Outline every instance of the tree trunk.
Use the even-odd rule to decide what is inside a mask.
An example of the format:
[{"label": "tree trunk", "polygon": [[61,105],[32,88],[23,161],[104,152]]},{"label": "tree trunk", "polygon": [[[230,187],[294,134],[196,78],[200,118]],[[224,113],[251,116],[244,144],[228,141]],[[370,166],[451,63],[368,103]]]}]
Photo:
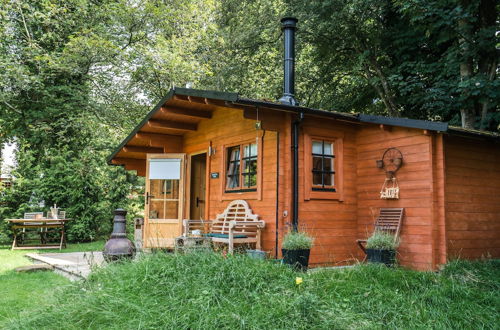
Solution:
[{"label": "tree trunk", "polygon": [[[485,40],[480,44],[484,45],[479,52],[478,67],[479,73],[485,77],[490,82],[495,80],[498,64],[498,53],[496,47],[496,38],[495,33],[497,29],[495,29],[498,12],[497,14],[496,1],[494,0],[482,0],[479,5],[479,33],[484,36]],[[487,116],[489,108],[489,104],[488,100],[481,101],[481,114],[480,129],[482,130],[487,129],[488,125]]]},{"label": "tree trunk", "polygon": [[375,58],[370,58],[370,64],[366,67],[368,77],[371,78],[374,76],[370,70],[372,68],[380,82],[380,87],[376,84],[372,84],[375,89],[381,98],[387,110],[389,115],[393,117],[399,117],[399,113],[398,108],[394,100],[394,94],[391,89],[388,82]]},{"label": "tree trunk", "polygon": [[[471,51],[471,47],[473,26],[469,19],[464,15],[469,9],[471,0],[461,0],[461,4],[464,16],[463,18],[458,21],[458,29],[461,35],[460,34],[459,42],[461,55],[460,70],[460,78],[462,82],[470,80],[473,73],[473,59]],[[469,89],[464,89],[462,92],[464,102],[460,110],[462,126],[464,128],[473,129],[475,121],[475,108],[472,102],[465,102],[471,98]]]}]

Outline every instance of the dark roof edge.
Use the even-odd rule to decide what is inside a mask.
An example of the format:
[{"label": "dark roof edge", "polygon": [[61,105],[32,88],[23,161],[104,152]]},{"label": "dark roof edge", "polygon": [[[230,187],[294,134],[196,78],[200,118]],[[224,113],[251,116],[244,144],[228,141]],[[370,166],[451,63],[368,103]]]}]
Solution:
[{"label": "dark roof edge", "polygon": [[448,123],[440,122],[435,122],[423,120],[409,119],[406,118],[388,117],[373,115],[359,114],[358,118],[360,122],[389,125],[404,127],[422,129],[442,132],[446,132],[448,129]]},{"label": "dark roof edge", "polygon": [[180,95],[207,98],[235,102],[238,98],[238,94],[231,92],[224,92],[208,90],[202,90],[186,88],[181,88],[177,87],[173,89],[174,93]]},{"label": "dark roof edge", "polygon": [[154,114],[159,108],[175,94],[175,90],[171,89],[167,94],[145,117],[132,131],[107,158],[106,160],[109,165],[114,165],[110,162],[118,153],[141,128]]},{"label": "dark roof edge", "polygon": [[233,103],[236,105],[250,105],[278,109],[291,112],[297,113],[301,113],[326,117],[327,117],[355,122],[359,121],[356,114],[342,113],[315,109],[298,106],[294,106],[290,105],[264,101],[260,101],[249,99],[242,98]]},{"label": "dark roof edge", "polygon": [[481,131],[461,128],[461,127],[450,126],[448,129],[447,133],[451,135],[466,137],[473,138],[479,138],[500,143],[500,134],[494,132],[486,131]]}]

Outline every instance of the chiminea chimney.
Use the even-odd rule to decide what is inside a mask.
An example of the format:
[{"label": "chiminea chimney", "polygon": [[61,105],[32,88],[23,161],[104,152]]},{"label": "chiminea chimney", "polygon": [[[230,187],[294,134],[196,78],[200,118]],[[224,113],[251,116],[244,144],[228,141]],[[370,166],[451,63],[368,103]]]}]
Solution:
[{"label": "chiminea chimney", "polygon": [[284,72],[283,95],[279,100],[280,103],[295,106],[299,103],[294,99],[295,89],[295,74],[294,70],[295,54],[295,34],[297,19],[293,17],[286,17],[281,19],[282,26],[282,30],[284,30]]}]

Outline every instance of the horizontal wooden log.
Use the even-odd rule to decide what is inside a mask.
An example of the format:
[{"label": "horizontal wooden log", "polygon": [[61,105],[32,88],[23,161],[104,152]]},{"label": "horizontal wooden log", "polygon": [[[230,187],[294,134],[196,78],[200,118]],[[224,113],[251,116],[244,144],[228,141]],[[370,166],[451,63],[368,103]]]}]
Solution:
[{"label": "horizontal wooden log", "polygon": [[141,166],[145,166],[145,160],[136,159],[128,158],[113,158],[111,162],[116,165],[126,165]]},{"label": "horizontal wooden log", "polygon": [[162,107],[160,111],[164,114],[172,114],[185,116],[189,117],[205,119],[209,119],[212,117],[212,113],[209,111],[202,110],[198,109],[187,108],[167,107]]},{"label": "horizontal wooden log", "polygon": [[124,152],[144,153],[162,153],[164,152],[163,148],[155,147],[135,146],[126,146],[123,148]]},{"label": "horizontal wooden log", "polygon": [[186,131],[196,131],[197,129],[197,125],[195,124],[180,122],[168,120],[149,120],[147,124],[147,126],[152,128],[167,129],[172,129]]}]

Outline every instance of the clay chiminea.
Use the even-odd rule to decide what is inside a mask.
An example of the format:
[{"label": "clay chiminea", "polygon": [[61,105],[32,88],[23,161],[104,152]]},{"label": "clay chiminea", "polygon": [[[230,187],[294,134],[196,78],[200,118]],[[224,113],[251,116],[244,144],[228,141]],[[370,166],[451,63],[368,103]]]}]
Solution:
[{"label": "clay chiminea", "polygon": [[114,218],[113,231],[110,238],[106,243],[104,247],[103,255],[106,261],[110,262],[123,259],[132,259],[134,256],[136,251],[134,245],[126,236],[126,217],[127,211],[122,209],[117,209],[114,211],[115,215]]}]

